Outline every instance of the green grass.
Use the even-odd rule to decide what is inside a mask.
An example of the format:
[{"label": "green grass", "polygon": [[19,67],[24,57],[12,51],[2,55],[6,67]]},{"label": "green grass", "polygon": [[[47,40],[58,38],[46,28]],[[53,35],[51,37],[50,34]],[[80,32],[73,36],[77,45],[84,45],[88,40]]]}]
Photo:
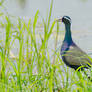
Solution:
[{"label": "green grass", "polygon": [[[0,69],[0,92],[92,92],[92,83],[88,77],[82,72],[74,71],[74,70],[67,67],[66,67],[61,59],[60,52],[60,50],[57,50],[58,46],[58,38],[59,34],[61,34],[59,30],[59,24],[54,21],[51,24],[51,17],[53,4],[53,0],[52,0],[49,12],[49,14],[46,21],[42,17],[42,21],[44,28],[42,31],[42,33],[41,35],[38,31],[37,33],[36,27],[38,23],[37,21],[39,18],[39,11],[37,11],[34,17],[34,21],[32,22],[31,18],[26,25],[26,22],[20,18],[17,21],[17,26],[13,25],[10,19],[10,17],[6,16],[5,19],[6,23],[0,22],[1,23],[0,25],[4,27],[5,29],[5,40],[2,40],[0,39],[3,44],[4,44],[4,48],[0,48],[0,64],[1,62]],[[52,54],[51,54],[49,47],[50,42],[49,41],[51,40],[54,39],[54,43],[50,45],[50,46],[54,47],[54,50],[51,50],[52,52]],[[15,48],[13,47],[14,45],[17,49],[17,55],[10,54],[10,53],[12,50],[12,48],[15,52]],[[89,71],[89,75],[92,76],[92,68],[88,69],[90,70],[85,71],[87,74],[87,71]],[[3,14],[1,17],[4,16]],[[11,57],[12,55],[12,59]]]}]

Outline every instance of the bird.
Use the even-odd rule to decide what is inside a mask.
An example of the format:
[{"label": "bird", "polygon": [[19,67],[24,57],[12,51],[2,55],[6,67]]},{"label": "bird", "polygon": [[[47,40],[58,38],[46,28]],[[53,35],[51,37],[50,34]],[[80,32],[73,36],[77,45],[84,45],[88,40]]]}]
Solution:
[{"label": "bird", "polygon": [[84,68],[88,68],[88,66],[92,65],[92,64],[91,60],[90,60],[88,55],[82,50],[81,49],[81,48],[77,46],[75,42],[74,42],[72,38],[71,27],[71,18],[68,16],[63,16],[62,18],[58,19],[58,22],[63,22],[65,26],[65,35],[61,48],[60,53],[62,57],[62,59],[66,65],[70,67],[71,68],[75,69],[75,70],[79,69],[78,72],[80,69],[79,68],[80,66],[85,66],[84,67],[83,69],[82,67],[81,68],[82,71]]}]

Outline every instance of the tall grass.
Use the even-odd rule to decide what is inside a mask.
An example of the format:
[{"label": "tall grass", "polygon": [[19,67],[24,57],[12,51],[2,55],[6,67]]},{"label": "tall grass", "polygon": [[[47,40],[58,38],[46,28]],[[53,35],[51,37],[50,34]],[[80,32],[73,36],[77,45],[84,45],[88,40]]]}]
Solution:
[{"label": "tall grass", "polygon": [[[0,68],[1,66],[0,73],[0,92],[92,92],[92,82],[88,79],[86,75],[83,74],[83,72],[78,72],[66,67],[63,62],[61,58],[59,50],[57,52],[58,41],[58,37],[60,33],[59,30],[59,24],[54,21],[51,24],[51,19],[53,4],[53,0],[51,2],[49,13],[49,14],[46,21],[42,17],[42,22],[44,27],[43,32],[43,34],[38,34],[40,36],[37,36],[37,33],[36,27],[38,23],[39,15],[39,9],[36,13],[34,17],[33,22],[30,18],[27,24],[26,23],[23,19],[19,18],[17,21],[17,26],[13,25],[9,17],[6,16],[5,18],[6,22],[5,24],[1,23],[1,25],[3,24],[5,28],[5,40],[3,40],[4,46],[4,48],[1,47],[0,50],[0,59],[1,63]],[[48,46],[51,39],[51,37],[52,35],[54,40],[55,38],[55,43],[51,44],[54,45],[54,50],[51,51],[53,52],[51,55],[51,53]],[[14,45],[18,46],[17,53],[18,54],[11,58],[10,55],[12,54],[10,54],[12,47],[15,52],[15,50]],[[90,67],[89,71],[91,77],[92,75],[92,69]],[[53,33],[54,31],[55,33],[55,34]],[[87,73],[88,69],[86,72]]]}]

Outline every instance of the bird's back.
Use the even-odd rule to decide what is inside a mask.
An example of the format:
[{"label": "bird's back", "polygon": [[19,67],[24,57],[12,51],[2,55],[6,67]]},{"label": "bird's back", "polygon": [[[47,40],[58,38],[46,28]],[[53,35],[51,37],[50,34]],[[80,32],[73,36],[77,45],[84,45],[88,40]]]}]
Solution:
[{"label": "bird's back", "polygon": [[74,43],[72,43],[69,45],[65,42],[64,42],[61,49],[61,53],[63,61],[69,66],[73,68],[75,67],[75,69],[82,65],[88,65],[92,64],[92,63],[89,59],[88,55],[84,52]]}]

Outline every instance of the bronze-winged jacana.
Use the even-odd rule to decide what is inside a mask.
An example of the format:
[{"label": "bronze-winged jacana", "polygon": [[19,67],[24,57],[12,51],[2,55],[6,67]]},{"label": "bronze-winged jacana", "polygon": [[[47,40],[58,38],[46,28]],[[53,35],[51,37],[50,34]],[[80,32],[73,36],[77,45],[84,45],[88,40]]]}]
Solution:
[{"label": "bronze-winged jacana", "polygon": [[92,65],[92,63],[89,59],[87,54],[78,47],[75,43],[72,38],[71,29],[71,18],[67,16],[64,16],[60,19],[58,19],[58,22],[63,22],[65,25],[65,35],[63,43],[61,47],[61,52],[60,53],[62,57],[62,59],[66,65],[70,67],[75,69],[75,70],[82,65],[85,67],[83,68],[88,68],[86,67]]}]

